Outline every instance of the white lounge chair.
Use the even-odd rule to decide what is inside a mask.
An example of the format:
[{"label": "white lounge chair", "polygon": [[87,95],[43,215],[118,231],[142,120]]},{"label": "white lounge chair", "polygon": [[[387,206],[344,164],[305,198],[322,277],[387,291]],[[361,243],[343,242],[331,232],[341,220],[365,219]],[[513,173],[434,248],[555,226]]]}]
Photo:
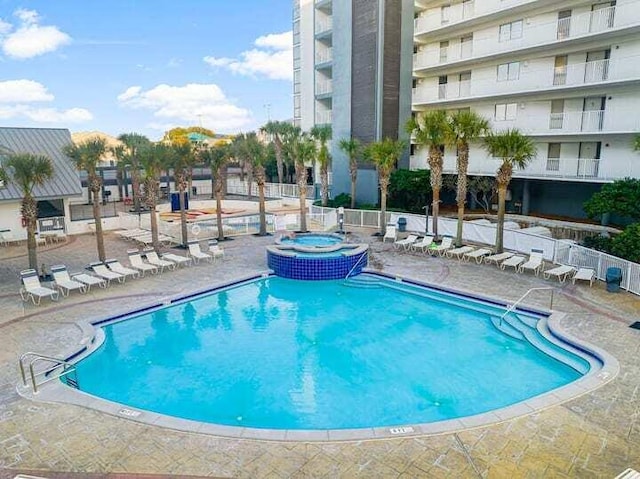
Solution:
[{"label": "white lounge chair", "polygon": [[126,276],[109,270],[105,264],[99,262],[95,262],[90,264],[89,266],[94,273],[99,277],[107,281],[108,284],[110,284],[112,280],[116,280],[121,283],[124,283],[126,280]]},{"label": "white lounge chair", "polygon": [[473,251],[464,254],[463,257],[464,261],[469,262],[473,258],[477,264],[481,264],[484,258],[492,253],[492,250],[485,248],[480,248]]},{"label": "white lounge chair", "polygon": [[471,246],[463,246],[461,247],[447,250],[445,253],[448,257],[452,258],[455,256],[460,262],[462,259],[463,255],[472,252],[475,248]]},{"label": "white lounge chair", "polygon": [[22,286],[19,292],[23,301],[27,301],[31,299],[34,305],[39,305],[42,298],[47,297],[54,301],[59,300],[59,292],[53,289],[41,286],[37,272],[33,269],[20,271]]},{"label": "white lounge chair", "polygon": [[537,277],[543,269],[544,263],[543,250],[532,249],[528,261],[527,261],[519,267],[518,272],[523,273],[526,271],[530,271],[534,272]]},{"label": "white lounge chair", "polygon": [[513,267],[514,271],[518,271],[519,266],[525,261],[525,258],[521,256],[512,256],[500,263],[500,267],[503,271],[504,270],[508,267]]},{"label": "white lounge chair", "polygon": [[179,255],[172,253],[166,253],[162,254],[162,259],[163,259],[174,262],[178,265],[185,265],[183,266],[191,265],[193,262],[192,258]]},{"label": "white lounge chair", "polygon": [[441,244],[435,247],[436,248],[432,248],[428,251],[433,255],[438,254],[442,257],[444,255],[446,251],[453,248],[453,238],[451,237],[444,237],[442,240]]},{"label": "white lounge chair", "polygon": [[543,272],[544,279],[557,278],[560,283],[564,283],[568,277],[570,277],[576,271],[573,267],[565,265],[560,265],[560,266],[553,268]]},{"label": "white lounge chair", "polygon": [[504,253],[500,253],[484,257],[484,262],[487,264],[495,264],[496,266],[500,266],[500,263],[514,256],[514,253],[508,252],[502,252]]},{"label": "white lounge chair", "polygon": [[154,274],[157,274],[158,270],[157,266],[144,262],[138,250],[128,250],[127,253],[129,257],[129,261],[130,265],[133,269],[137,269],[141,274],[144,278],[145,272],[149,271]]},{"label": "white lounge chair", "polygon": [[387,225],[385,234],[383,238],[383,242],[386,242],[386,239],[390,239],[393,242],[395,242],[397,238],[397,231],[395,226],[393,225]]},{"label": "white lounge chair", "polygon": [[400,240],[396,240],[393,244],[394,248],[398,249],[402,246],[404,250],[406,250],[418,240],[418,235],[412,234],[410,234],[407,238]]},{"label": "white lounge chair", "polygon": [[212,262],[214,258],[212,254],[209,254],[201,251],[199,243],[196,241],[188,243],[189,254],[193,259],[197,263],[202,259]]},{"label": "white lounge chair", "polygon": [[214,260],[218,258],[224,258],[225,254],[224,249],[220,247],[217,243],[213,242],[208,244],[209,249],[208,253],[212,255],[214,259]]},{"label": "white lounge chair", "polygon": [[109,283],[105,280],[85,273],[78,273],[76,274],[72,274],[71,279],[85,284],[87,287],[87,291],[90,291],[91,286],[98,285],[99,287],[104,289],[108,287]]},{"label": "white lounge chair", "polygon": [[120,274],[126,277],[138,278],[141,276],[140,271],[123,266],[118,260],[114,259],[109,259],[105,261],[106,266],[112,271],[116,273]]},{"label": "white lounge chair", "polygon": [[423,252],[425,252],[430,247],[433,242],[434,237],[432,236],[425,236],[425,237],[411,245],[410,248],[415,251],[419,249]]},{"label": "white lounge chair", "polygon": [[72,290],[78,290],[82,293],[86,293],[88,290],[87,285],[81,282],[75,280],[70,277],[65,265],[57,265],[51,267],[52,276],[53,276],[56,289],[64,296],[68,296]]},{"label": "white lounge chair", "polygon": [[160,272],[163,272],[165,267],[166,267],[172,270],[177,266],[175,262],[165,260],[160,258],[154,250],[145,250],[143,253],[149,263],[159,268],[160,268]]},{"label": "white lounge chair", "polygon": [[134,229],[128,230],[124,230],[116,231],[115,233],[123,238],[128,239],[132,239],[138,236],[146,235],[150,234],[150,231],[144,229],[136,228]]},{"label": "white lounge chair", "polygon": [[590,268],[579,268],[576,273],[572,279],[574,285],[577,280],[589,281],[590,287],[591,287],[595,279],[595,271]]}]

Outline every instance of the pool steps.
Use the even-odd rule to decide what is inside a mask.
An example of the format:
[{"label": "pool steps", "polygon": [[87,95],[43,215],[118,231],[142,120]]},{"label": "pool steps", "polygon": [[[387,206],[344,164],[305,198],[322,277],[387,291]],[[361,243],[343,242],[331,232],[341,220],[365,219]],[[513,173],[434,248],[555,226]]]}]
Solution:
[{"label": "pool steps", "polygon": [[[465,308],[488,315],[491,322],[499,331],[517,340],[528,342],[537,349],[560,362],[565,364],[582,374],[586,374],[593,364],[584,358],[584,353],[579,349],[555,337],[550,331],[545,321],[540,321],[540,317],[520,312],[510,312],[501,320],[499,315],[504,312],[504,308],[477,302],[463,304]],[[461,306],[453,297],[448,298],[446,293],[436,292],[417,286],[388,280],[383,283],[387,288],[452,305]],[[382,288],[383,284],[381,279],[365,275],[357,275],[344,281],[345,286],[365,289]]]}]

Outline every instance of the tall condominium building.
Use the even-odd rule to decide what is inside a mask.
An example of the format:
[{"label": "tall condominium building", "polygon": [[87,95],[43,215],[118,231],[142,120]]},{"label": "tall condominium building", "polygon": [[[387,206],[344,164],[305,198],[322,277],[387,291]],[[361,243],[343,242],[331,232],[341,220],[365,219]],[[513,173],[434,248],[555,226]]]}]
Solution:
[{"label": "tall condominium building", "polygon": [[[414,112],[436,109],[456,110],[471,109],[489,119],[494,130],[517,128],[535,140],[537,156],[526,169],[516,172],[510,190],[511,210],[582,217],[582,203],[605,183],[626,177],[640,177],[640,155],[632,150],[633,136],[640,128],[640,0],[595,1],[573,0],[554,1],[550,0],[417,0],[414,33],[413,89],[412,104]],[[500,164],[478,145],[471,149],[469,173],[473,175],[493,175]],[[456,173],[456,150],[445,149],[444,173]],[[426,168],[426,152],[414,148],[411,157],[411,168]]]},{"label": "tall condominium building", "polygon": [[[333,136],[331,147],[332,163],[333,195],[350,191],[348,159],[337,145],[341,138],[354,138],[366,143],[386,137],[404,136],[403,124],[411,113],[411,97],[414,0],[294,0],[293,30],[294,44],[294,122],[306,131],[318,124],[331,124]],[[369,203],[377,201],[377,179],[372,166],[362,164],[358,176],[358,200]],[[409,167],[408,156],[402,166]]]}]

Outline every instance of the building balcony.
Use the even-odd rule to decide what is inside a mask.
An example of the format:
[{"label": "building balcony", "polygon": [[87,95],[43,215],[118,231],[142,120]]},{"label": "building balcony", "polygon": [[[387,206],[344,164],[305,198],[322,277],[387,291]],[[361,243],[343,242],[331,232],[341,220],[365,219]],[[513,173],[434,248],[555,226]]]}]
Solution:
[{"label": "building balcony", "polygon": [[640,81],[640,71],[636,66],[636,61],[626,60],[621,58],[617,60],[600,60],[571,64],[558,68],[551,66],[544,68],[529,68],[527,62],[523,62],[517,79],[498,81],[494,78],[483,80],[474,80],[472,71],[472,79],[459,81],[454,80],[444,84],[438,84],[434,82],[424,82],[413,89],[413,105],[463,100],[489,99],[493,97],[524,96],[536,95],[542,92],[572,90],[578,88],[636,82]]},{"label": "building balcony", "polygon": [[595,35],[617,35],[628,33],[629,28],[640,27],[640,0],[634,0],[629,3],[610,7],[569,17],[551,22],[524,24],[522,36],[516,39],[499,41],[498,34],[482,37],[476,34],[464,51],[460,48],[460,44],[444,49],[439,49],[439,43],[430,43],[414,55],[414,69],[417,73],[422,70],[435,69],[461,63],[477,62],[479,60],[485,60],[512,52],[534,52],[556,46],[582,42]]},{"label": "building balcony", "polygon": [[331,12],[332,10],[332,0],[315,0],[314,4],[316,9],[322,10],[327,12]]},{"label": "building balcony", "polygon": [[446,9],[439,8],[428,10],[425,14],[420,16],[414,20],[414,30],[416,35],[442,27],[451,25],[465,21],[475,16],[476,5],[476,1],[468,1],[452,5]]},{"label": "building balcony", "polygon": [[317,125],[330,124],[332,123],[332,110],[317,110],[315,116],[315,124]]},{"label": "building balcony", "polygon": [[[558,179],[572,181],[606,182],[625,177],[625,173],[611,167],[611,162],[599,159],[562,157],[558,158],[548,158],[545,154],[536,158],[523,170],[514,170],[513,177],[520,178]],[[494,176],[500,165],[500,160],[485,160],[481,165],[470,163],[469,175],[486,176]],[[443,174],[457,174],[455,162],[447,158],[443,166]]]},{"label": "building balcony", "polygon": [[316,20],[315,27],[315,36],[325,36],[330,34],[332,30],[332,17],[326,17],[328,18]]},{"label": "building balcony", "polygon": [[315,62],[316,66],[332,62],[333,58],[333,52],[331,47],[327,48],[324,48],[316,50],[315,58]]},{"label": "building balcony", "polygon": [[330,80],[322,80],[317,82],[316,85],[316,92],[315,90],[316,95],[331,95],[332,91],[332,80],[328,79]]}]

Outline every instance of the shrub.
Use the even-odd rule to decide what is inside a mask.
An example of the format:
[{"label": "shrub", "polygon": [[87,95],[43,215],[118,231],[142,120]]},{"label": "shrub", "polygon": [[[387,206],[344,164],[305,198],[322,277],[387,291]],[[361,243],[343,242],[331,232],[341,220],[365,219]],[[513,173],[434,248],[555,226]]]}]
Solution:
[{"label": "shrub", "polygon": [[636,263],[640,263],[640,223],[635,223],[626,227],[624,231],[611,240],[611,252],[615,255]]}]

